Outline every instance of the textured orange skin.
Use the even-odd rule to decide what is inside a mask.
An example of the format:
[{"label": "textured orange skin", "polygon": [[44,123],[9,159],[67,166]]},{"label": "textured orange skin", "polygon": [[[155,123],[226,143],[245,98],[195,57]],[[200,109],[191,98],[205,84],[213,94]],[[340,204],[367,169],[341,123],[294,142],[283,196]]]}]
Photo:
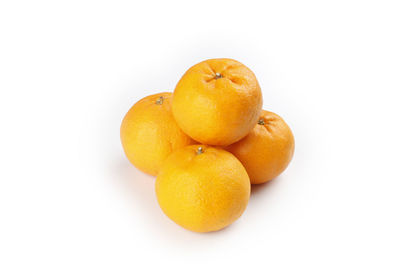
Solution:
[{"label": "textured orange skin", "polygon": [[293,135],[289,127],[280,116],[272,112],[266,111],[263,110],[260,117],[265,123],[265,125],[256,124],[252,131],[243,139],[225,148],[237,157],[245,167],[250,178],[251,184],[257,184],[264,183],[273,179],[283,172],[291,161],[294,151],[295,144]]},{"label": "textured orange skin", "polygon": [[[142,171],[151,175],[156,176],[164,161],[174,150],[196,142],[182,132],[176,123],[172,115],[171,108],[171,93],[158,93],[160,94],[151,95],[139,100],[128,112],[121,123],[120,135],[123,148],[127,157],[132,164]],[[161,95],[163,98],[163,104],[155,104]]]},{"label": "textured orange skin", "polygon": [[[189,230],[197,232],[207,232],[219,230],[229,225],[239,218],[244,211],[248,203],[251,188],[248,175],[242,165],[231,153],[219,148],[215,148],[204,145],[192,145],[178,150],[171,154],[167,159],[156,180],[156,192],[159,204],[161,208],[167,216],[179,225]],[[204,152],[200,154],[197,154],[198,147],[202,147]]]},{"label": "textured orange skin", "polygon": [[[178,124],[184,132],[198,142],[205,144],[225,146],[237,141],[244,137],[255,125],[261,111],[262,105],[262,94],[257,80],[253,72],[244,65],[237,61],[230,59],[210,59],[197,64],[192,67],[186,72],[178,83],[173,94],[173,99],[172,108],[173,114]],[[216,79],[216,73],[220,73],[222,77]]]}]

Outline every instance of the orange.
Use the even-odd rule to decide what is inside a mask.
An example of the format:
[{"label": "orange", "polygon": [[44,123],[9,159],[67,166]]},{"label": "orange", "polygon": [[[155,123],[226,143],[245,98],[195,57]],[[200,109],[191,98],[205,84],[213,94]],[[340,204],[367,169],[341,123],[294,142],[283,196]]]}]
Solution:
[{"label": "orange", "polygon": [[123,119],[120,131],[121,142],[125,153],[130,162],[139,169],[147,173],[156,176],[163,162],[172,151],[190,144],[196,143],[182,132],[176,123],[172,115],[171,108],[171,93],[160,93],[148,96],[139,101],[131,108]]},{"label": "orange", "polygon": [[185,228],[197,232],[207,232],[219,230],[229,225],[239,218],[247,206],[250,194],[250,185],[249,178],[242,164],[230,153],[222,149],[203,145],[194,145],[185,147],[174,152],[168,157],[156,179],[156,193],[159,205],[166,215],[175,222]]},{"label": "orange", "polygon": [[284,171],[292,159],[295,144],[293,134],[289,127],[282,118],[275,113],[263,110],[257,124],[247,136],[241,140],[225,148],[237,157],[245,167],[250,178],[251,184],[258,184],[266,182],[276,177]]},{"label": "orange", "polygon": [[178,124],[184,132],[195,140],[201,143],[213,145],[228,145],[239,140],[249,133],[256,123],[262,108],[262,94],[257,80],[253,72],[244,65],[239,62],[232,59],[210,59],[197,64],[190,68],[183,76],[178,83],[173,94],[172,108],[173,114]]}]

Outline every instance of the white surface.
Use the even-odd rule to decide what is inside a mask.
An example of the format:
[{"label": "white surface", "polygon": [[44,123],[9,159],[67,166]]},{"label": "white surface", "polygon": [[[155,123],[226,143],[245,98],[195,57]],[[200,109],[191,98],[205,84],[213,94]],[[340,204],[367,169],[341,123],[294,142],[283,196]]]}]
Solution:
[{"label": "white surface", "polygon": [[[164,1],[6,1],[0,2],[0,158],[0,266],[231,266],[400,266],[400,173],[399,169],[400,13],[398,1]],[[185,70],[197,62],[213,57],[230,57],[243,62],[255,72],[263,90],[264,108],[280,114],[292,128],[296,139],[295,157],[285,174],[269,184],[254,188],[248,208],[237,222],[219,233],[197,234],[182,229],[167,218],[158,207],[154,192],[154,179],[137,171],[124,157],[119,140],[119,125],[126,111],[140,98],[161,91],[171,91]]]}]

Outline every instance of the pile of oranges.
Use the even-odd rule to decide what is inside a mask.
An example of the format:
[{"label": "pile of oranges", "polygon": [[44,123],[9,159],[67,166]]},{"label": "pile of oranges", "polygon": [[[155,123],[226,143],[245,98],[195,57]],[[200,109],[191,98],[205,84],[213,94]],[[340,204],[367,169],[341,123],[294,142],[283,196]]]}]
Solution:
[{"label": "pile of oranges", "polygon": [[264,183],[276,177],[285,170],[292,158],[294,150],[294,137],[289,127],[282,118],[271,112],[262,110],[262,93],[254,73],[240,62],[230,59],[210,59],[194,65],[182,76],[173,93],[161,93],[145,97],[137,102],[128,112],[122,121],[121,130],[121,140],[126,156],[133,165],[144,172],[157,177],[155,186],[158,203],[165,214],[176,223],[187,229],[198,232],[217,231],[231,224],[242,215],[248,203],[252,184]]}]

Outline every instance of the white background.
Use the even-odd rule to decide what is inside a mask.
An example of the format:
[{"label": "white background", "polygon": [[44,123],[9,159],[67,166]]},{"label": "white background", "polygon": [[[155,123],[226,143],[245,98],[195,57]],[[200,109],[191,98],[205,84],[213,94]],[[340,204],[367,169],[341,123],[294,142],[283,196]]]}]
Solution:
[{"label": "white background", "polygon": [[[35,1],[1,0],[0,8],[0,266],[333,266],[400,266],[400,104],[400,10],[398,1],[335,0],[275,1],[90,1]],[[292,128],[296,141],[295,156],[290,166],[279,178],[268,184],[252,188],[252,195],[247,209],[241,218],[225,230],[207,234],[192,233],[177,226],[164,215],[156,202],[153,178],[138,171],[124,158],[119,139],[119,125],[126,111],[142,97],[162,91],[172,91],[183,72],[197,62],[214,57],[229,57],[239,60],[254,71],[262,88],[265,108],[281,115]]]}]

